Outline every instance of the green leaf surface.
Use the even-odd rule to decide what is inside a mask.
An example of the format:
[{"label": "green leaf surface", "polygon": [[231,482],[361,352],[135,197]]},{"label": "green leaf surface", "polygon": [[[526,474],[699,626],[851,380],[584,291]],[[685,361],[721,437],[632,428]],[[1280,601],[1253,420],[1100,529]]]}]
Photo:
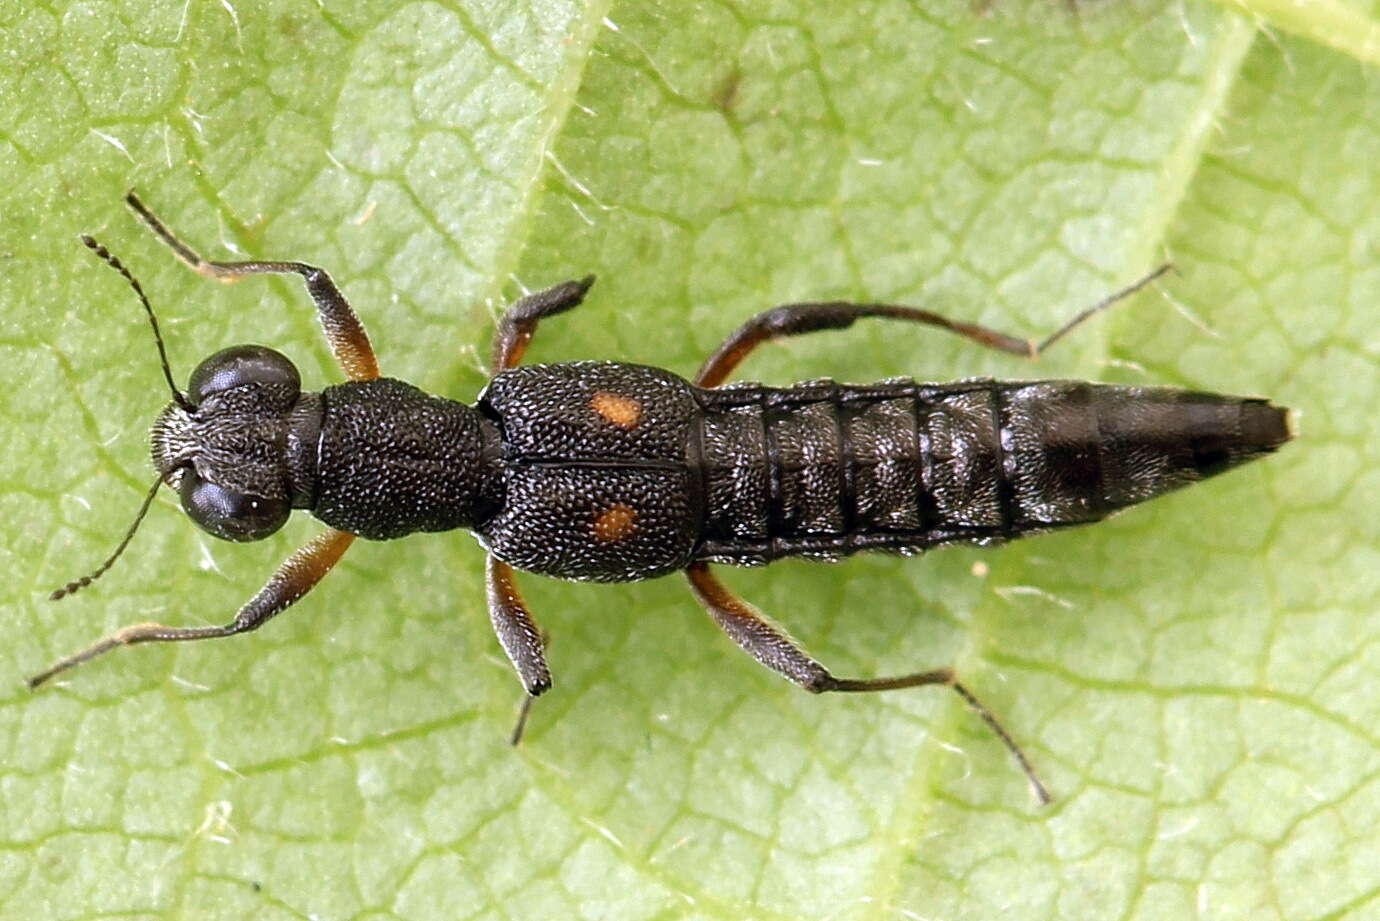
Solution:
[{"label": "green leaf surface", "polygon": [[[1332,919],[1380,917],[1379,748],[1379,428],[1380,79],[1374,73],[1373,11],[1354,4],[1080,2],[670,3],[24,3],[0,0],[0,361],[0,414],[10,435],[0,471],[0,558],[12,579],[0,610],[0,919],[390,919]],[[719,634],[678,579],[609,587],[524,578],[526,597],[551,637],[556,684],[516,752],[505,744],[519,692],[485,617],[479,548],[459,534],[356,546],[319,590],[260,632],[233,640],[116,652],[32,696],[21,679],[115,627],[132,622],[222,623],[318,525],[303,518],[260,545],[224,545],[198,532],[165,494],[122,561],[97,585],[55,606],[46,592],[92,568],[119,540],[149,481],[145,427],[167,398],[137,302],[74,238],[96,233],[138,274],[159,308],[178,377],[215,349],[250,340],[285,350],[315,388],[340,380],[300,285],[277,279],[216,286],[183,269],[123,211],[120,195],[131,186],[208,255],[304,259],[330,268],[368,326],[386,373],[463,400],[478,392],[493,316],[519,292],[594,271],[600,280],[582,308],[542,326],[529,359],[620,358],[692,374],[702,356],[753,311],[799,298],[889,299],[1036,336],[1168,257],[1175,276],[1084,328],[1033,367],[940,334],[873,322],[760,350],[744,372],[762,380],[1055,376],[1260,393],[1296,409],[1300,438],[1276,457],[1099,525],[990,550],[946,549],[920,559],[856,558],[838,566],[794,562],[722,575],[841,675],[871,675],[953,663],[1026,748],[1058,799],[1041,810],[1000,745],[954,696],[935,691],[830,700],[803,694],[757,667]]]}]

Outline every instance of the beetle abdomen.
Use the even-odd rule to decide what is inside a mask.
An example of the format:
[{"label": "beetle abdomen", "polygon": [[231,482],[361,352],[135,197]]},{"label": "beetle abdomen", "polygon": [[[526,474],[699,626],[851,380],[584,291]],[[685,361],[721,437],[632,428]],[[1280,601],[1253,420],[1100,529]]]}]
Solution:
[{"label": "beetle abdomen", "polygon": [[1263,401],[1164,388],[1142,388],[1069,381],[1003,382],[981,380],[939,385],[897,381],[862,387],[824,381],[783,388],[744,385],[699,392],[705,407],[703,446],[707,514],[698,559],[753,565],[792,555],[831,559],[870,548],[912,553],[946,542],[992,543],[1035,532],[1100,520],[1113,511],[1222,471],[1270,451],[1289,438],[1284,412]]}]

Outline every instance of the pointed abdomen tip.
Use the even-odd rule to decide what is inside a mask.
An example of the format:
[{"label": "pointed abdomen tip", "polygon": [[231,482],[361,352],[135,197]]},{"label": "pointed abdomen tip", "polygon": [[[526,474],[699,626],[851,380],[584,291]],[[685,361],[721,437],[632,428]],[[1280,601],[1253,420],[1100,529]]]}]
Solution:
[{"label": "pointed abdomen tip", "polygon": [[1273,450],[1291,439],[1294,434],[1293,415],[1290,409],[1275,406],[1263,401],[1253,401],[1242,404],[1241,421],[1241,435],[1246,445],[1255,447],[1259,450]]}]

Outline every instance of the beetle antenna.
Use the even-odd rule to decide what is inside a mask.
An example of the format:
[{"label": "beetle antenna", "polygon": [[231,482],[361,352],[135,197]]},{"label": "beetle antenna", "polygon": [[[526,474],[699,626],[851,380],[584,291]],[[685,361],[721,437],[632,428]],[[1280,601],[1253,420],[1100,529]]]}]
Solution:
[{"label": "beetle antenna", "polygon": [[164,343],[154,311],[139,282],[125,266],[103,245],[90,236],[84,234],[79,237],[83,243],[112,268],[121,274],[129,283],[139,298],[148,317],[159,353],[161,367],[175,402],[184,410],[191,412],[194,408],[174,383]]},{"label": "beetle antenna", "polygon": [[163,485],[163,479],[160,475],[153,483],[148,495],[144,497],[144,504],[139,505],[139,514],[134,516],[134,521],[113,553],[106,557],[105,561],[86,576],[71,581],[48,596],[48,601],[56,601],[86,587],[105,574],[129,545],[145,516],[149,514],[149,505],[153,505],[153,498],[159,494],[159,486]]},{"label": "beetle antenna", "polygon": [[161,475],[153,484],[142,504],[134,521],[113,553],[97,568],[89,574],[68,583],[50,594],[49,599],[55,601],[67,596],[89,585],[98,579],[111,568],[127,547],[149,509],[162,483]]}]

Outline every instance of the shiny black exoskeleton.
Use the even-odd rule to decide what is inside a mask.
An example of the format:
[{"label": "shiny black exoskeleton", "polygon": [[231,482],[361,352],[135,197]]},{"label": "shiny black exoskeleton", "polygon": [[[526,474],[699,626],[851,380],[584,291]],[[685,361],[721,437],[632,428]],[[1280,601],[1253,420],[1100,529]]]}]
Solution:
[{"label": "shiny black exoskeleton", "polygon": [[[760,342],[881,317],[936,326],[1004,351],[1031,357],[1116,297],[1084,313],[1040,345],[910,307],[836,302],[784,305],[759,315],[732,334],[691,382],[665,370],[630,364],[588,361],[517,367],[540,320],[579,305],[593,279],[565,283],[521,300],[506,313],[495,341],[494,377],[472,407],[381,376],[362,325],[324,271],[302,263],[208,263],[182,243],[131,194],[129,204],[185,262],[206,276],[230,281],[249,274],[301,274],[349,382],[306,393],[289,359],[264,346],[239,346],[213,355],[195,370],[185,393],[177,390],[163,360],[174,399],[152,427],[152,451],[160,482],[177,488],[188,515],[213,536],[256,541],[279,529],[293,508],[309,510],[330,529],[290,559],[229,625],[178,629],[149,624],[126,628],[30,680],[32,685],[118,645],[224,636],[254,629],[311,590],[357,536],[380,541],[418,532],[471,528],[488,552],[489,609],[499,638],[531,697],[551,687],[542,637],[516,588],[512,568],[579,580],[631,582],[685,569],[697,596],[728,635],[760,662],[811,691],[871,691],[943,683],[958,692],[1007,743],[1043,799],[1047,794],[1007,732],[947,668],[888,678],[838,679],[716,579],[708,564],[761,565],[790,555],[831,560],[869,549],[911,554],[946,543],[993,544],[1036,532],[1083,524],[1269,453],[1289,438],[1286,412],[1262,400],[1183,390],[1069,381],[841,384],[824,379],[782,388],[722,382]],[[59,597],[87,584],[113,563],[114,555],[97,572],[54,593]],[[116,259],[89,239],[87,243],[122,273]]]},{"label": "shiny black exoskeleton", "polygon": [[183,500],[190,514],[216,536],[257,540],[286,520],[288,499],[332,527],[375,541],[462,527],[473,529],[491,554],[520,569],[575,580],[631,581],[656,577],[704,561],[756,566],[791,555],[831,560],[866,549],[914,553],[945,543],[993,544],[1028,534],[1096,521],[1120,509],[1225,470],[1272,450],[1288,436],[1283,412],[1264,401],[1165,388],[1126,387],[1073,381],[920,383],[905,380],[862,386],[820,381],[779,389],[752,384],[700,389],[664,370],[609,361],[525,366],[499,373],[472,408],[387,378],[336,385],[321,392],[286,395],[274,384],[242,384],[190,414],[172,403],[154,427],[155,463],[174,484],[190,468],[199,491],[255,495],[270,511],[271,527],[227,533],[228,521]]}]

